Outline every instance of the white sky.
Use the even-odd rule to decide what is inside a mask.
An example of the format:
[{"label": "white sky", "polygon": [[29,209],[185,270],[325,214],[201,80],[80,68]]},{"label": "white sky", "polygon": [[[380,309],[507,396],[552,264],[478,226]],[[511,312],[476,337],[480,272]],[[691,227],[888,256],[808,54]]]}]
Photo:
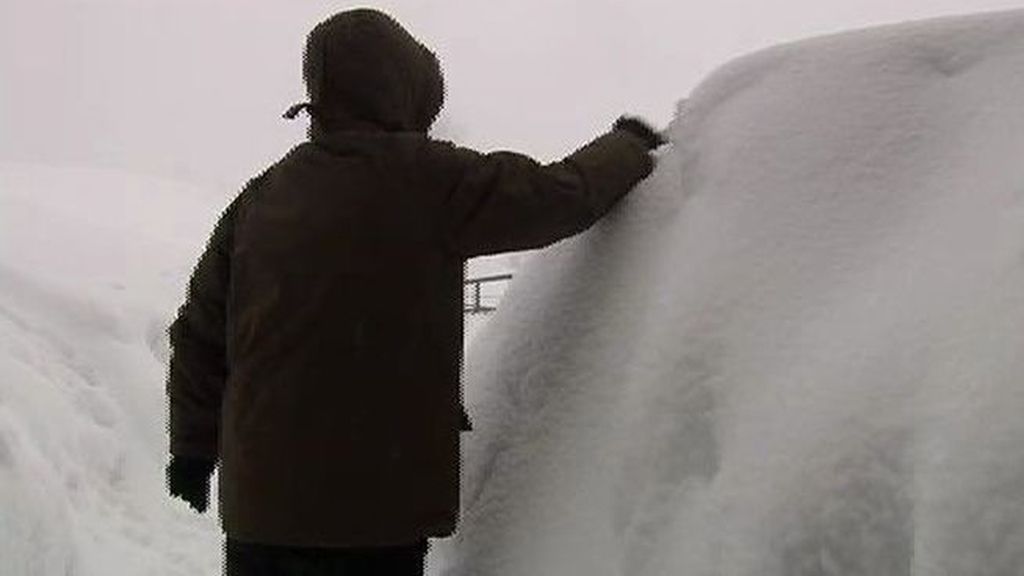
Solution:
[{"label": "white sky", "polygon": [[[187,179],[224,188],[226,197],[235,193],[242,182],[305,136],[305,118],[289,123],[279,116],[288,105],[304,98],[300,69],[304,35],[318,21],[332,12],[371,3],[225,0],[3,0],[0,11],[0,161],[76,162]],[[724,0],[697,2],[644,0],[387,1],[371,4],[391,13],[441,57],[449,93],[437,134],[480,149],[514,149],[548,162],[572,150],[607,127],[621,112],[639,113],[659,125],[669,122],[677,99],[686,95],[703,76],[732,57],[772,44],[852,28],[911,19],[1024,7],[1024,0]]]}]

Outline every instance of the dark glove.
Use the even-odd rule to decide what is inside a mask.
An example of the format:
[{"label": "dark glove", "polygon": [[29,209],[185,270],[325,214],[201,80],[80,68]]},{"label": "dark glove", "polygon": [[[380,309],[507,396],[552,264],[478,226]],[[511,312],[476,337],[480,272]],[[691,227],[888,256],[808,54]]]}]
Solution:
[{"label": "dark glove", "polygon": [[215,466],[215,462],[207,459],[178,456],[173,456],[166,470],[170,494],[179,497],[187,502],[199,513],[205,512],[208,505],[209,493],[209,480]]},{"label": "dark glove", "polygon": [[613,126],[613,130],[623,130],[631,133],[642,139],[649,150],[655,149],[667,142],[665,138],[642,119],[635,117],[625,115],[618,118]]}]

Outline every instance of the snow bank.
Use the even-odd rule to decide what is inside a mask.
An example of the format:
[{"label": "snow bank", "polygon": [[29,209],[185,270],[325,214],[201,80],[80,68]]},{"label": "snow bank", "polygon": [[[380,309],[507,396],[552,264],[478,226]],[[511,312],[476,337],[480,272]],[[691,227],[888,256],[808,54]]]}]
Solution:
[{"label": "snow bank", "polygon": [[463,520],[457,536],[437,543],[429,558],[432,572],[447,575],[583,575],[1020,574],[1024,558],[1024,187],[1024,10],[888,26],[783,45],[739,59],[718,70],[682,104],[654,175],[595,228],[532,259],[509,288],[497,314],[469,350],[466,395],[475,431],[464,436]]},{"label": "snow bank", "polygon": [[182,502],[167,497],[163,474],[167,456],[165,383],[168,349],[166,329],[183,298],[185,282],[228,195],[217,197],[180,184],[99,170],[8,164],[0,168],[0,377],[0,574],[14,576],[187,575],[220,573],[221,537],[213,511],[199,517]]}]

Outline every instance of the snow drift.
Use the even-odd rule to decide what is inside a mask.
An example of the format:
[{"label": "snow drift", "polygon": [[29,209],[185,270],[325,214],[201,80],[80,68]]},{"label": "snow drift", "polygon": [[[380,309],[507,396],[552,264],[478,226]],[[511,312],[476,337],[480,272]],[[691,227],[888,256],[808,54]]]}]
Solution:
[{"label": "snow drift", "polygon": [[501,308],[470,348],[465,399],[476,429],[464,437],[463,518],[458,535],[438,543],[429,558],[433,570],[446,575],[861,575],[1020,574],[1024,559],[1024,179],[1024,10],[886,26],[783,45],[738,59],[717,71],[681,105],[654,175],[592,230],[531,259],[507,291]]},{"label": "snow drift", "polygon": [[187,279],[226,199],[179,183],[103,170],[40,165],[0,164],[0,486],[0,573],[4,576],[102,576],[179,576],[220,573],[221,537],[213,511],[199,517],[184,503],[167,495],[162,471],[168,457],[165,384],[168,349],[166,330],[184,296]]}]

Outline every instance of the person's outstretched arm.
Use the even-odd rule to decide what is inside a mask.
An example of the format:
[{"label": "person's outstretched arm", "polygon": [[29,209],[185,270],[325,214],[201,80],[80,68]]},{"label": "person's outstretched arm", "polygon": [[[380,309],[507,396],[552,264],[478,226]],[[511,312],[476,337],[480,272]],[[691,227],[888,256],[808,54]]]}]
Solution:
[{"label": "person's outstretched arm", "polygon": [[459,175],[446,200],[442,212],[444,235],[451,249],[465,258],[504,252],[537,249],[586,230],[652,171],[653,161],[649,152],[664,142],[656,132],[636,118],[619,118],[611,131],[600,136],[560,161],[543,165],[525,155],[504,151],[485,154],[452,145],[446,152]]}]

